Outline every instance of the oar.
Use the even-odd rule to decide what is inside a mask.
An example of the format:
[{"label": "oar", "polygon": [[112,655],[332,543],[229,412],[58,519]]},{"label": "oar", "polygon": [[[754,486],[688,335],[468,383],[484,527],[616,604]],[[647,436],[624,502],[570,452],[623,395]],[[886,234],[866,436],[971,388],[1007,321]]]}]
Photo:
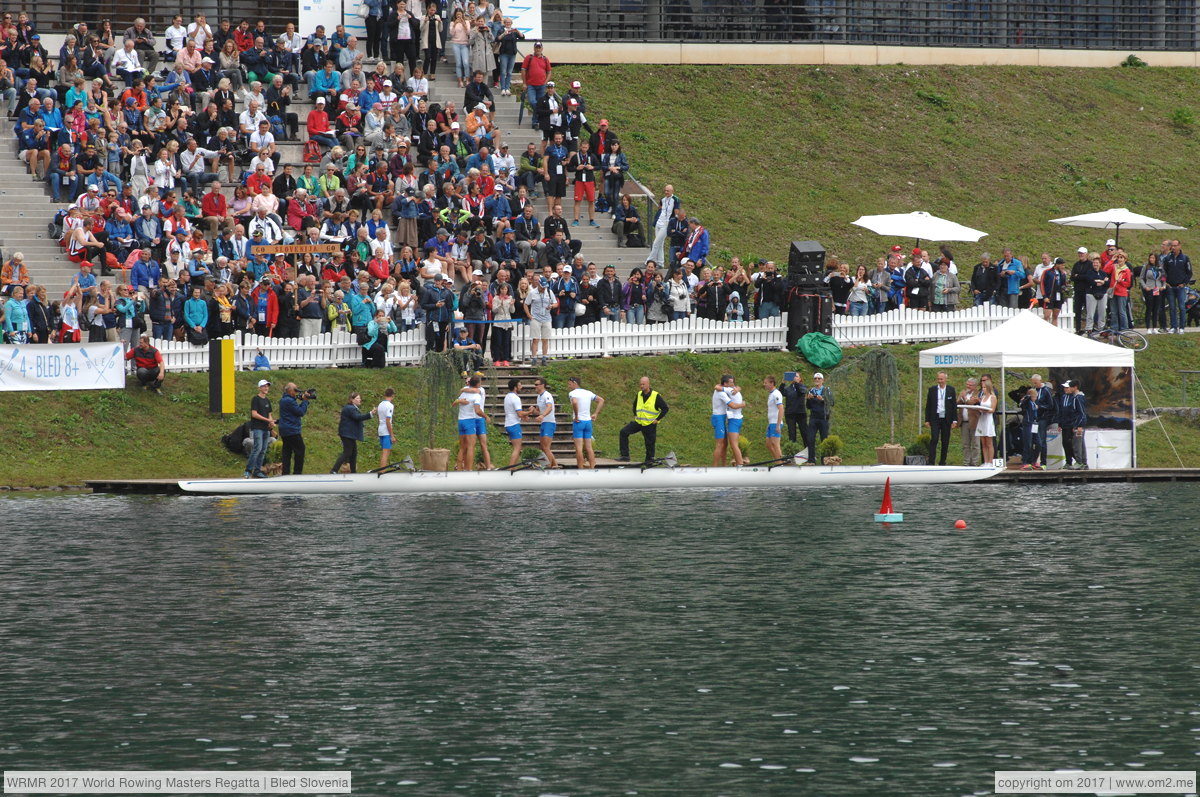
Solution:
[{"label": "oar", "polygon": [[647,469],[661,466],[665,466],[672,469],[676,468],[678,464],[677,457],[674,451],[670,451],[665,457],[652,459],[642,464],[641,471],[643,472]]},{"label": "oar", "polygon": [[540,451],[538,457],[516,465],[506,466],[495,470],[501,471],[507,471],[513,474],[525,470],[535,468],[543,472],[549,465],[549,460],[544,451]]},{"label": "oar", "polygon": [[377,468],[370,471],[378,476],[403,470],[410,473],[416,472],[416,468],[410,456],[406,456],[404,459],[397,463],[392,463],[381,468]]}]

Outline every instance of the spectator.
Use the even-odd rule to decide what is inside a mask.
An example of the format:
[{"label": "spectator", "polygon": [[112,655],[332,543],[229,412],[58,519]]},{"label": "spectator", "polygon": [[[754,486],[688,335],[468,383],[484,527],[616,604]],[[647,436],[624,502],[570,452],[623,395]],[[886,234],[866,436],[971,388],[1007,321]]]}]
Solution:
[{"label": "spectator", "polygon": [[11,296],[14,289],[18,287],[28,290],[30,283],[28,271],[24,261],[24,256],[22,252],[14,252],[10,260],[6,261],[0,269],[0,294]]},{"label": "spectator", "polygon": [[151,390],[161,396],[165,375],[165,363],[159,350],[153,346],[149,335],[141,334],[138,345],[127,350],[124,359],[133,361],[137,380],[144,390]]}]

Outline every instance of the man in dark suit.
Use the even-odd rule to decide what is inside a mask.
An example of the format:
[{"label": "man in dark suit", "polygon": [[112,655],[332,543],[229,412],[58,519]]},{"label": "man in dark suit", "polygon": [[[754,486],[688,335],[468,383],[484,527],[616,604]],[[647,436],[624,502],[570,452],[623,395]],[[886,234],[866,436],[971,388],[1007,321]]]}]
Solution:
[{"label": "man in dark suit", "polygon": [[929,465],[935,464],[935,453],[940,439],[941,446],[940,457],[936,464],[945,466],[951,430],[957,427],[957,397],[955,388],[947,383],[947,373],[938,371],[936,384],[929,388],[925,404],[925,426],[930,427]]}]

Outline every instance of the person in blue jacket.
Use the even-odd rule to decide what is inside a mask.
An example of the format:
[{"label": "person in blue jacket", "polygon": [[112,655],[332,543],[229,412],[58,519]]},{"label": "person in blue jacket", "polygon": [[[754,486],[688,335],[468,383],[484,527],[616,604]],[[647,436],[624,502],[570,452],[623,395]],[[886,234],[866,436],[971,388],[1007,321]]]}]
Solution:
[{"label": "person in blue jacket", "polygon": [[1014,257],[1011,249],[1005,248],[1003,252],[1003,258],[996,266],[998,277],[998,284],[1002,287],[996,293],[999,304],[1012,308],[1017,308],[1021,285],[1025,281],[1026,275],[1023,263]]},{"label": "person in blue jacket", "polygon": [[191,297],[184,303],[182,312],[186,335],[189,341],[195,345],[202,345],[207,343],[208,307],[207,303],[202,297],[203,289],[197,286],[192,289]]},{"label": "person in blue jacket", "polygon": [[381,368],[386,367],[386,356],[389,334],[395,334],[398,330],[395,324],[384,310],[378,310],[372,320],[368,322],[366,330],[366,340],[362,344],[366,357],[366,367],[373,368]]},{"label": "person in blue jacket", "polygon": [[[280,401],[280,416],[278,427],[282,442],[282,475],[302,474],[306,449],[302,434],[302,421],[308,410],[310,393],[300,394],[295,383],[289,382],[284,389],[284,394]],[[292,466],[294,456],[294,472]]]},{"label": "person in blue jacket", "polygon": [[1064,454],[1064,469],[1087,470],[1084,434],[1087,423],[1087,415],[1085,395],[1079,391],[1078,384],[1073,380],[1067,380],[1062,383],[1063,392],[1059,399],[1058,418]]},{"label": "person in blue jacket", "polygon": [[359,409],[362,402],[361,394],[357,392],[351,392],[347,403],[342,407],[339,422],[338,433],[342,443],[343,449],[330,472],[336,474],[344,464],[349,464],[351,474],[357,472],[357,443],[364,438],[363,423],[373,417],[375,410],[364,413]]}]

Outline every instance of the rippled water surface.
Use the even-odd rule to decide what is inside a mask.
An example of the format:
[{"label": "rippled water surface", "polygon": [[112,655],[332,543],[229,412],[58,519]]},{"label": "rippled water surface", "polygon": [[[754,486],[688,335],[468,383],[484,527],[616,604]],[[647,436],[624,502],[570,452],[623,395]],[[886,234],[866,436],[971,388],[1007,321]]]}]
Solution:
[{"label": "rippled water surface", "polygon": [[0,581],[0,767],[7,769],[119,768],[352,769],[356,794],[950,795],[990,793],[995,769],[1200,769],[1200,489],[1184,485],[1141,486],[901,488],[894,496],[907,521],[888,530],[871,522],[879,490],[696,492],[485,497],[207,498],[50,497],[2,502],[4,559]]}]

